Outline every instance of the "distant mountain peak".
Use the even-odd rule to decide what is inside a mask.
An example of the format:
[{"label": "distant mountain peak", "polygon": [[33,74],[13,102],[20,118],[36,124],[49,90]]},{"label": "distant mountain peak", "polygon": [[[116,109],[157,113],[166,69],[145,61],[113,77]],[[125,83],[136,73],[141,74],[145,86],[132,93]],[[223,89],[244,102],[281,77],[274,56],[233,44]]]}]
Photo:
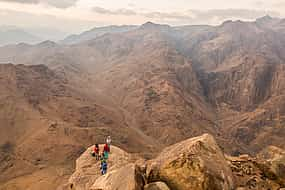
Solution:
[{"label": "distant mountain peak", "polygon": [[165,25],[153,23],[154,22],[147,21],[149,22],[147,22],[143,24],[142,24],[140,28],[143,29],[149,29],[164,28],[170,28],[170,26],[165,24]]},{"label": "distant mountain peak", "polygon": [[49,47],[53,47],[57,45],[56,43],[50,40],[45,40],[47,41],[44,41],[38,44],[38,46]]},{"label": "distant mountain peak", "polygon": [[248,24],[246,23],[248,22],[246,22],[239,20],[234,20],[236,21],[230,20],[228,20],[224,22],[223,21],[222,25],[221,25],[218,27],[225,28],[230,28],[235,27],[239,26],[237,27],[242,27]]},{"label": "distant mountain peak", "polygon": [[33,45],[27,43],[21,42],[22,43],[18,43],[17,46],[23,48],[29,47]]},{"label": "distant mountain peak", "polygon": [[222,25],[224,25],[234,22],[231,20],[227,20],[223,22]]},{"label": "distant mountain peak", "polygon": [[130,31],[135,29],[139,26],[131,25],[124,25],[118,26],[114,25],[110,25],[110,26],[99,27],[95,27],[89,30],[77,35],[71,35],[61,41],[61,43],[66,44],[74,44],[90,40],[94,39],[107,33],[121,33]]},{"label": "distant mountain peak", "polygon": [[154,22],[149,21],[141,25],[144,26],[150,26],[159,25],[154,23]]},{"label": "distant mountain peak", "polygon": [[263,22],[261,23],[267,22],[271,22],[274,18],[268,15],[266,15],[262,17],[256,19],[256,22]]},{"label": "distant mountain peak", "polygon": [[272,20],[274,18],[268,15],[264,15],[266,16],[259,18],[261,19],[268,20]]}]

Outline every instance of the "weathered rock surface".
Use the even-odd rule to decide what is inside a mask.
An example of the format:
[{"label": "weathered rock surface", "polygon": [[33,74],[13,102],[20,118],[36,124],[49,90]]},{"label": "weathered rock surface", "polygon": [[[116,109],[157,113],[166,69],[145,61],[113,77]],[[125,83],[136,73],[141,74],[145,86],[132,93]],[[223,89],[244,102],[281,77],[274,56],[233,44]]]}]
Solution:
[{"label": "weathered rock surface", "polygon": [[282,169],[285,163],[284,156],[284,150],[280,149],[276,147],[270,146],[265,149],[255,158],[248,156],[242,155],[238,157],[232,157],[226,156],[230,163],[232,171],[234,175],[234,182],[236,187],[241,190],[248,190],[252,189],[261,190],[278,190],[283,187],[285,187],[284,182],[285,178]]},{"label": "weathered rock surface", "polygon": [[246,190],[279,190],[285,187],[284,180],[284,150],[274,147],[269,147],[265,149],[256,157],[252,157],[248,155],[241,155],[237,157],[225,156],[212,136],[208,134],[186,140],[164,149],[158,157],[152,160],[146,161],[135,155],[129,154],[117,147],[112,146],[111,153],[108,162],[109,165],[107,174],[103,176],[100,173],[100,162],[90,155],[93,147],[91,147],[76,161],[76,170],[69,180],[68,185],[58,190],[156,190]]},{"label": "weathered rock surface", "polygon": [[229,160],[234,177],[234,183],[238,190],[248,190],[252,189],[257,190],[276,190],[280,188],[280,185],[275,181],[268,178],[265,173],[263,169],[261,169],[261,165],[257,163],[257,160],[249,157],[248,158],[244,157],[227,157],[228,161]]},{"label": "weathered rock surface", "polygon": [[155,160],[151,161],[147,172],[148,182],[163,181],[172,189],[179,190],[184,190],[193,189],[197,190],[208,189],[220,189],[229,190],[233,188],[232,176],[232,172],[222,152],[211,135],[205,134],[205,135],[187,140],[169,147],[164,150]]},{"label": "weathered rock surface", "polygon": [[[89,154],[92,152],[93,147],[88,148],[83,154],[76,162],[76,169],[73,175],[70,177],[68,186],[73,188],[69,188],[71,189],[82,190],[89,190],[100,176],[101,176],[100,169],[100,161],[96,161],[96,159]],[[112,146],[108,161],[108,172],[116,171],[118,175],[121,172],[117,170],[118,169],[129,163],[134,162],[134,158],[132,156],[121,149],[114,146]],[[100,145],[100,150],[102,150],[104,145]],[[113,175],[108,175],[108,177],[112,176]]]},{"label": "weathered rock surface", "polygon": [[138,168],[135,164],[129,164],[119,169],[115,170],[114,170],[110,172],[106,175],[99,177],[94,184],[90,189],[91,190],[140,190],[143,186],[144,180],[143,182],[143,177],[140,172]]},{"label": "weathered rock surface", "polygon": [[277,147],[271,146],[269,146],[259,153],[258,156],[259,160],[263,161],[262,165],[263,165],[267,175],[272,178],[279,182],[279,184],[280,184],[285,187],[285,152],[284,150]]},{"label": "weathered rock surface", "polygon": [[284,150],[274,146],[269,146],[267,147],[258,154],[257,157],[260,159],[262,159],[270,161],[279,159],[285,155],[285,151]]},{"label": "weathered rock surface", "polygon": [[153,183],[147,184],[144,188],[144,190],[170,190],[168,186],[163,182],[155,182]]}]

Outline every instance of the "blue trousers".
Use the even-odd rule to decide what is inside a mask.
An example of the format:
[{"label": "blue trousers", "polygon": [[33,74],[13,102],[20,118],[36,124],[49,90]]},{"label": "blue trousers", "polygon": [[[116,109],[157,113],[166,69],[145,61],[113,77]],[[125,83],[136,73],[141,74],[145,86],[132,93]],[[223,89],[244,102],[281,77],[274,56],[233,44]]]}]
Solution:
[{"label": "blue trousers", "polygon": [[107,173],[107,169],[102,169],[101,171],[102,175],[105,175]]}]

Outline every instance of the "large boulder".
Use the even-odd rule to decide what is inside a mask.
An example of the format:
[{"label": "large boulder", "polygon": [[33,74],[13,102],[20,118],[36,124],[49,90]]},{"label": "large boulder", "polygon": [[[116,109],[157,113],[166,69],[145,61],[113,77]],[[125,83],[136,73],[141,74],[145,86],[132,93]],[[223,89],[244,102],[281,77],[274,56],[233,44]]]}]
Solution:
[{"label": "large boulder", "polygon": [[170,190],[168,186],[163,182],[155,182],[145,185],[144,190]]},{"label": "large boulder", "polygon": [[90,189],[91,190],[141,190],[144,184],[143,176],[140,172],[139,168],[134,164],[129,164],[119,169],[115,170],[114,170],[110,172],[106,175],[99,177],[94,184]]},{"label": "large boulder", "polygon": [[260,152],[257,157],[258,157],[259,160],[264,161],[259,165],[263,167],[262,168],[266,176],[272,179],[277,181],[280,185],[285,186],[285,150],[279,148],[274,146],[269,146]]},{"label": "large boulder", "polygon": [[154,160],[150,161],[147,171],[147,178],[148,182],[164,181],[172,190],[210,190],[229,190],[233,189],[232,172],[221,150],[212,136],[208,134],[207,134],[194,138],[178,143],[167,148]]},{"label": "large boulder", "polygon": [[[96,161],[96,159],[95,158],[91,156],[91,154],[93,147],[89,147],[77,160],[76,163],[76,167],[75,171],[72,176],[71,176],[67,185],[65,185],[65,188],[68,187],[68,189],[77,190],[89,190],[93,185],[96,181],[97,179],[101,177],[100,168],[100,161]],[[135,158],[121,149],[114,146],[112,146],[108,161],[108,172],[111,172],[120,168],[130,163],[134,162]],[[100,145],[100,150],[103,150],[103,145]]]}]

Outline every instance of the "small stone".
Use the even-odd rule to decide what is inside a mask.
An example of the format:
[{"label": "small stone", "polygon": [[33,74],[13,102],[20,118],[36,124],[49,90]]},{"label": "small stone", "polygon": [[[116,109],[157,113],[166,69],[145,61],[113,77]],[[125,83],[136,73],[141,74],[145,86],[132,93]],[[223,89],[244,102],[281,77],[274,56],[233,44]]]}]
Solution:
[{"label": "small stone", "polygon": [[151,183],[144,186],[144,190],[170,190],[168,186],[163,182],[153,182],[155,183]]}]

